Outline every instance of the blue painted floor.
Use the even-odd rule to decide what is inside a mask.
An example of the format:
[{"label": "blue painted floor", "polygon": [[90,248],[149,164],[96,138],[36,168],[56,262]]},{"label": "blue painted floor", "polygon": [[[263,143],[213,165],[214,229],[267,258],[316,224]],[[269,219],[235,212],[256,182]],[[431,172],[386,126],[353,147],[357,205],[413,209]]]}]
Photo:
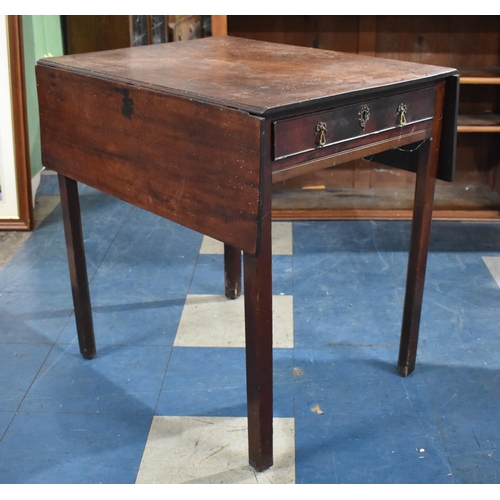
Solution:
[{"label": "blue painted floor", "polygon": [[[290,255],[274,255],[274,295],[293,296],[293,347],[275,347],[275,418],[293,419],[295,425],[293,482],[314,484],[500,483],[500,287],[482,257],[500,258],[500,223],[434,222],[422,317],[417,369],[406,379],[395,374],[404,291],[410,223],[403,221],[332,221],[292,223],[293,249]],[[222,255],[200,253],[201,235],[80,185],[82,213],[98,353],[93,361],[82,360],[78,350],[59,205],[55,208],[0,271],[0,483],[136,483],[153,418],[167,416],[245,417],[246,411],[243,347],[189,347],[174,344],[187,295],[223,294]],[[38,196],[58,194],[55,176],[43,176]],[[174,449],[167,460],[176,462]],[[206,319],[208,336],[212,320]]]}]

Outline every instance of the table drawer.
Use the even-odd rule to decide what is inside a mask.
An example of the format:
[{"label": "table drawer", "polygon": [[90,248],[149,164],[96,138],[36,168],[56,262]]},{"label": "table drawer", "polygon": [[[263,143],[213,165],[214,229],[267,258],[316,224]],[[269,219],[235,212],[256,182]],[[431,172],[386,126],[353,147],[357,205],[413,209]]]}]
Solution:
[{"label": "table drawer", "polygon": [[329,154],[329,148],[336,145],[386,131],[392,131],[402,130],[416,123],[432,119],[434,110],[434,99],[435,87],[399,94],[381,99],[375,99],[304,116],[281,120],[274,122],[274,150],[273,159],[277,160],[306,152],[317,150],[319,155]]}]

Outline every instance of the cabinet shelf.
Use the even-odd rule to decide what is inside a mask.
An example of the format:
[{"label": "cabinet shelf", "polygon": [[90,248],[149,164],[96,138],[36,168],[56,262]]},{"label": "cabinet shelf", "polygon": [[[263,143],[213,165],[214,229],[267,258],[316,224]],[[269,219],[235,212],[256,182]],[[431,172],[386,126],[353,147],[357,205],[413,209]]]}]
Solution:
[{"label": "cabinet shelf", "polygon": [[483,133],[487,132],[500,133],[500,115],[492,112],[485,112],[483,113],[459,115],[458,120],[458,132],[478,132]]},{"label": "cabinet shelf", "polygon": [[475,68],[467,67],[465,68],[459,68],[460,80],[460,84],[492,85],[500,85],[500,67],[479,67]]},{"label": "cabinet shelf", "polygon": [[[367,220],[377,219],[384,220],[411,219],[414,199],[414,185],[385,188],[332,188],[309,190],[274,187],[272,204],[274,220],[346,220],[350,219]],[[438,182],[436,186],[436,197],[434,203],[433,218],[441,220],[473,220],[478,221],[499,220],[500,195],[486,186],[473,186],[464,182],[452,183]]]}]

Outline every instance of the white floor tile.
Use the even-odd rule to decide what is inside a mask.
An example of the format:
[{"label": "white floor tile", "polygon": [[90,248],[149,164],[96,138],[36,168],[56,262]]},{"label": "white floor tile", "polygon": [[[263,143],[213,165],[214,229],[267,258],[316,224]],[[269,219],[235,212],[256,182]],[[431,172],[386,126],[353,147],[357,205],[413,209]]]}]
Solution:
[{"label": "white floor tile", "polygon": [[[272,252],[276,255],[292,255],[293,251],[292,232],[292,222],[272,222]],[[200,251],[200,254],[223,254],[224,250],[223,243],[207,236],[204,235]]]},{"label": "white floor tile", "polygon": [[137,484],[183,484],[187,483],[202,484],[293,484],[295,480],[294,420],[290,418],[274,418],[274,465],[266,471],[258,473],[248,465],[247,422],[246,417],[198,417],[156,416],[153,420],[136,481]]},{"label": "white floor tile", "polygon": [[[222,295],[187,295],[186,302],[181,317],[174,344],[176,346],[203,347],[245,347],[244,321],[244,300],[243,296],[231,301]],[[273,346],[277,348],[293,348],[293,297],[285,295],[273,296]]]},{"label": "white floor tile", "polygon": [[482,257],[483,260],[485,264],[488,268],[492,276],[495,280],[498,286],[500,287],[500,257],[495,257],[489,256],[491,257]]},{"label": "white floor tile", "polygon": [[204,234],[200,250],[200,254],[223,254],[224,250],[223,249],[223,243],[219,241],[205,235]]}]

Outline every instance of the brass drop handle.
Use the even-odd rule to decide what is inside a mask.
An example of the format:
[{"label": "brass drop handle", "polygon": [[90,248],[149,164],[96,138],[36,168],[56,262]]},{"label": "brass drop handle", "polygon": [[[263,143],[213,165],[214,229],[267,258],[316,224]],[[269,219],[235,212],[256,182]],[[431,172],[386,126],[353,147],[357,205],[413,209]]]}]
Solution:
[{"label": "brass drop handle", "polygon": [[358,120],[363,131],[365,129],[367,121],[369,120],[370,116],[370,110],[368,106],[367,105],[363,105],[358,113]]},{"label": "brass drop handle", "polygon": [[398,106],[397,113],[399,116],[399,122],[400,126],[402,126],[406,125],[407,121],[406,115],[407,111],[407,105],[403,103],[402,103]]},{"label": "brass drop handle", "polygon": [[325,122],[321,122],[316,125],[316,132],[319,133],[318,144],[321,147],[325,146],[326,142],[326,139],[327,125]]}]

